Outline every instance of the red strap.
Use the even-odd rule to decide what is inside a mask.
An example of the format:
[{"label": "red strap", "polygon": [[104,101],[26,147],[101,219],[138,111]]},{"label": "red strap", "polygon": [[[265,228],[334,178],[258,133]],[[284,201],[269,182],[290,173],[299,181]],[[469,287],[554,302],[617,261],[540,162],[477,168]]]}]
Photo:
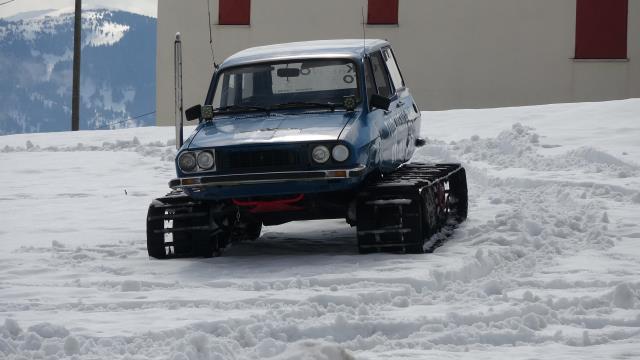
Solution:
[{"label": "red strap", "polygon": [[301,194],[296,197],[291,199],[286,199],[267,201],[243,201],[235,199],[232,199],[232,201],[236,206],[247,207],[253,207],[249,211],[253,213],[281,212],[302,210],[304,208],[297,206],[291,206],[294,204],[304,199],[304,194]]}]

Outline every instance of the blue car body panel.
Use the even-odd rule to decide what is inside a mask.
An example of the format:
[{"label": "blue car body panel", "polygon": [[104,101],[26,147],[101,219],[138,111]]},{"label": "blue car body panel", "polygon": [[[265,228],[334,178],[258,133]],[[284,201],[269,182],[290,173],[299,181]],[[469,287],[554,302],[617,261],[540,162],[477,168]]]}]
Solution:
[{"label": "blue car body panel", "polygon": [[[227,59],[213,77],[205,104],[212,104],[218,74],[225,69],[242,65],[286,59],[351,59],[357,66],[361,102],[353,112],[342,108],[333,110],[323,108],[242,112],[217,115],[212,121],[202,121],[180,150],[176,159],[177,179],[172,182],[174,188],[180,188],[194,198],[214,200],[266,196],[279,196],[356,190],[372,174],[382,174],[392,172],[410,159],[415,150],[415,144],[420,132],[420,113],[409,90],[403,87],[393,93],[389,110],[370,108],[365,83],[365,62],[370,54],[390,46],[388,42],[380,40],[359,40],[321,41],[275,45],[245,50]],[[178,157],[182,152],[210,150],[215,152],[217,165],[213,172],[183,173],[178,165]],[[350,152],[349,158],[343,162],[329,161],[324,165],[314,164],[310,157],[313,146],[325,145],[329,148],[337,144],[346,145]],[[294,177],[283,181],[265,181],[265,174],[285,173]],[[227,181],[231,175],[241,175],[250,181]],[[279,163],[279,155],[294,159],[285,165]],[[326,178],[317,178],[317,171],[324,172]],[[345,174],[331,171],[348,170]]]},{"label": "blue car body panel", "polygon": [[342,111],[330,112],[321,109],[320,111],[284,111],[268,114],[258,112],[239,116],[221,116],[213,121],[204,123],[197,130],[196,134],[188,145],[188,149],[198,149],[203,148],[250,144],[277,143],[282,143],[302,141],[317,141],[336,140],[348,122],[349,122],[360,114]]}]

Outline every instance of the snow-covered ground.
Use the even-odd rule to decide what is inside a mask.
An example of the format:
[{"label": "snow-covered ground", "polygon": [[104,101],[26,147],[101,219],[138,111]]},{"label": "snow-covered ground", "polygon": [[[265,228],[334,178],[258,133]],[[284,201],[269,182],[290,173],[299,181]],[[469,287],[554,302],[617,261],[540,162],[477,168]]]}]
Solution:
[{"label": "snow-covered ground", "polygon": [[173,176],[172,128],[145,128],[111,131],[0,136],[0,245],[0,358],[5,359],[225,359],[613,359],[640,359],[640,99],[625,101],[482,110],[425,112],[423,131],[429,142],[415,157],[416,161],[462,161],[468,169],[470,192],[470,217],[433,255],[356,255],[355,232],[341,221],[295,223],[265,229],[259,241],[233,246],[222,258],[161,261],[148,259],[145,246],[145,219],[148,201],[167,192],[167,180]]}]

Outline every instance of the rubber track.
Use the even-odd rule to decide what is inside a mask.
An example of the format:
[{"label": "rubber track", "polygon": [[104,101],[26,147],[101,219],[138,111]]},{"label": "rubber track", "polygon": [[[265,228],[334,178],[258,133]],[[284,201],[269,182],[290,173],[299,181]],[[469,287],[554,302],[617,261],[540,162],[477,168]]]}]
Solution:
[{"label": "rubber track", "polygon": [[435,205],[441,192],[446,197],[450,192],[445,192],[445,186],[453,176],[465,176],[464,170],[460,164],[407,164],[397,171],[373,183],[367,185],[358,197],[357,213],[358,245],[361,253],[381,251],[390,251],[412,253],[421,253],[425,242],[431,235],[437,232],[450,221],[446,213],[442,212],[438,213],[438,209]]},{"label": "rubber track", "polygon": [[[198,233],[210,233],[215,230],[210,224],[208,206],[194,200],[181,192],[172,192],[166,196],[153,201],[149,208],[147,219],[147,246],[149,251],[149,255],[157,258],[166,259],[186,257],[190,257],[194,255],[193,241],[183,242],[182,247],[175,241],[176,234],[181,233],[193,234]],[[172,234],[173,240],[167,238],[164,234]],[[175,225],[178,221],[182,225]],[[171,220],[172,226],[169,225]]]},{"label": "rubber track", "polygon": [[385,176],[384,178],[366,187],[365,191],[375,191],[395,186],[400,187],[408,187],[418,190],[439,181],[445,180],[450,176],[463,169],[462,164],[437,164],[433,165],[427,164],[412,163],[404,166],[395,172]]}]

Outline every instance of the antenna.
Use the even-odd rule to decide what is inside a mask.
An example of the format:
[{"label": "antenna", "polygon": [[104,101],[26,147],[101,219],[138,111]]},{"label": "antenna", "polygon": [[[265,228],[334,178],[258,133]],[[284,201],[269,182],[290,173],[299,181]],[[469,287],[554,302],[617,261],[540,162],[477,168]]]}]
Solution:
[{"label": "antenna", "polygon": [[176,145],[176,149],[180,149],[183,144],[183,91],[182,62],[182,42],[181,35],[178,31],[176,34],[174,45],[174,80],[175,102],[175,115]]},{"label": "antenna", "polygon": [[366,51],[366,27],[364,11],[364,5],[361,9],[362,20],[363,38],[363,58],[365,57]]},{"label": "antenna", "polygon": [[219,68],[215,61],[214,49],[213,42],[212,30],[211,19],[211,1],[207,0],[208,16],[209,36],[209,42],[211,50],[212,64],[213,62],[214,69],[215,69]]}]

